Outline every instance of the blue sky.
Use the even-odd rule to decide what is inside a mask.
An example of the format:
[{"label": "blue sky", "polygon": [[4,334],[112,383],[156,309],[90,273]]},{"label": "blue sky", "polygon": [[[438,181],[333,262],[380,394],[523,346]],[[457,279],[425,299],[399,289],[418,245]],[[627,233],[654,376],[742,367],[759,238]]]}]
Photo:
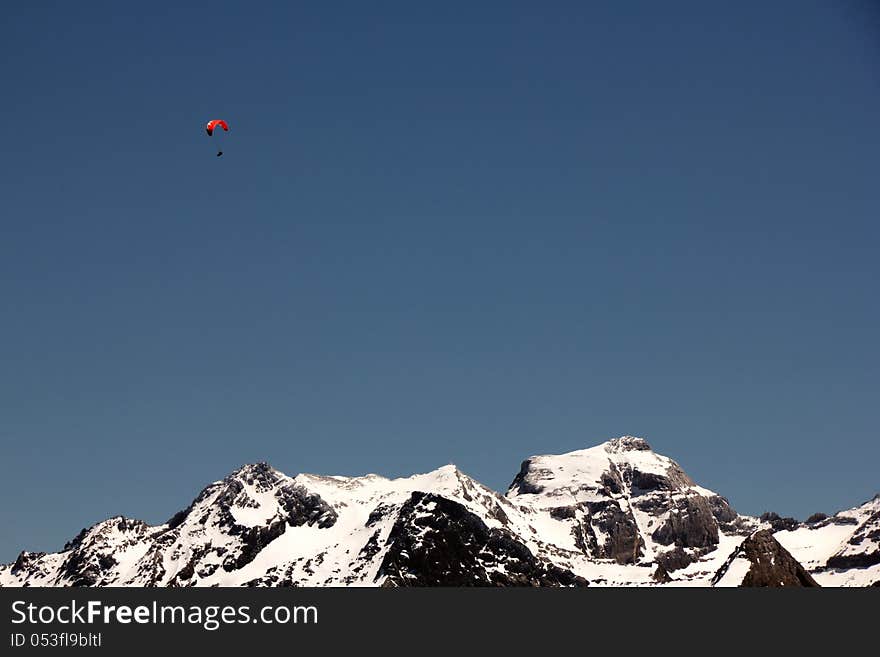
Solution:
[{"label": "blue sky", "polygon": [[[581,449],[620,434],[641,435],[744,513],[772,510],[798,516],[855,505],[880,490],[878,306],[880,9],[870,1],[643,2],[269,3],[11,3],[0,26],[0,437],[0,560],[13,560],[20,549],[57,549],[81,528],[116,513],[162,522],[208,484],[245,462],[266,460],[285,472],[406,475],[452,462],[490,486],[504,490],[525,456]],[[202,127],[209,118],[228,119],[231,132],[209,140]]]}]

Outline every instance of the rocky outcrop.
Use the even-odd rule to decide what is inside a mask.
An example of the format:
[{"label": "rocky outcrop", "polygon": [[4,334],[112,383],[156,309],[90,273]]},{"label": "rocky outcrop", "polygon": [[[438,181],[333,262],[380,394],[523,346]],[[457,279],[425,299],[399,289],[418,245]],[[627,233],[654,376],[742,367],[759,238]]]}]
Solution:
[{"label": "rocky outcrop", "polygon": [[826,564],[828,568],[839,569],[851,569],[856,568],[861,569],[880,564],[880,551],[876,551],[870,553],[848,554],[841,554],[835,555],[829,558]]},{"label": "rocky outcrop", "polygon": [[612,559],[620,564],[635,563],[643,553],[644,540],[640,534],[639,529],[631,512],[622,510],[619,504],[612,501],[586,503],[589,510],[591,524],[597,528],[606,539],[598,545],[594,555],[599,558]]},{"label": "rocky outcrop", "polygon": [[302,486],[294,484],[286,484],[278,488],[275,496],[279,506],[284,512],[287,524],[291,526],[316,525],[321,528],[329,528],[335,524],[338,516],[335,510],[317,494],[311,493]]},{"label": "rocky outcrop", "polygon": [[415,492],[402,508],[388,538],[387,550],[376,578],[387,586],[586,586],[588,582],[568,571],[535,557],[527,547],[509,532],[495,528],[490,529],[479,517],[458,503],[433,494]]},{"label": "rocky outcrop", "polygon": [[652,538],[657,542],[663,545],[675,545],[679,547],[705,547],[717,545],[719,539],[718,526],[708,501],[705,497],[689,496],[676,501],[665,522],[652,534]]},{"label": "rocky outcrop", "polygon": [[664,572],[669,573],[685,568],[699,559],[700,554],[693,551],[686,551],[678,546],[673,549],[658,555],[655,560],[658,565]]},{"label": "rocky outcrop", "polygon": [[774,531],[792,530],[797,528],[799,523],[795,518],[789,517],[780,517],[778,513],[774,512],[765,512],[758,518],[762,522],[768,523],[773,530]]},{"label": "rocky outcrop", "polygon": [[[726,577],[738,576],[739,571],[748,566],[738,585],[742,587],[818,587],[819,585],[797,560],[778,542],[769,530],[759,530],[745,540],[713,578],[713,584],[718,584]],[[728,586],[734,582],[727,581]]]}]

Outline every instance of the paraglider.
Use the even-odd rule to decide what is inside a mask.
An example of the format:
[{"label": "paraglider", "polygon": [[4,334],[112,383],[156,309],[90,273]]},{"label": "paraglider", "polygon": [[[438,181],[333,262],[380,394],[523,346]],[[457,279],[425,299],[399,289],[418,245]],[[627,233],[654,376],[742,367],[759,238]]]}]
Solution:
[{"label": "paraglider", "polygon": [[[212,137],[215,129],[220,127],[226,132],[230,131],[227,122],[224,120],[219,119],[215,119],[209,121],[206,126],[206,131],[209,137]],[[219,150],[216,157],[219,157],[223,155],[223,151]]]}]

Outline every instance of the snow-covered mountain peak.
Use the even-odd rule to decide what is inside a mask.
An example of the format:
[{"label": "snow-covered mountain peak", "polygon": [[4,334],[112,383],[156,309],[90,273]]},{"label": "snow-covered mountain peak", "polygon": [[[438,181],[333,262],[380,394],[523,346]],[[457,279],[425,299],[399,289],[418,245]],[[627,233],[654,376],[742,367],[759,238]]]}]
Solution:
[{"label": "snow-covered mountain peak", "polygon": [[97,523],[91,527],[84,529],[75,537],[64,545],[64,550],[75,550],[100,544],[113,546],[128,541],[140,539],[149,527],[144,521],[129,518],[119,515]]},{"label": "snow-covered mountain peak", "polygon": [[645,439],[632,436],[620,436],[622,437],[612,439],[603,444],[605,451],[612,453],[616,453],[634,451],[651,451],[651,447]]},{"label": "snow-covered mountain peak", "polygon": [[654,452],[644,439],[630,436],[622,436],[589,448],[558,455],[533,456],[523,462],[519,473],[512,483],[507,494],[510,498],[526,495],[540,495],[543,500],[554,505],[559,502],[552,498],[566,497],[579,500],[589,498],[636,494],[640,491],[659,489],[678,490],[694,487],[694,483],[675,461]]},{"label": "snow-covered mountain peak", "polygon": [[547,514],[552,521],[544,526],[544,534],[556,533],[554,541],[557,546],[579,550],[594,558],[609,559],[621,564],[660,564],[663,568],[658,576],[667,577],[673,572],[701,562],[723,542],[740,540],[752,530],[753,521],[738,515],[724,498],[696,484],[674,460],[654,452],[644,439],[631,436],[622,436],[589,448],[563,454],[534,456],[524,461],[506,496],[513,504],[533,515]]},{"label": "snow-covered mountain peak", "polygon": [[424,489],[429,492],[438,492],[459,487],[463,481],[470,483],[475,483],[475,481],[467,475],[462,472],[454,464],[448,464],[436,469],[428,472],[398,479],[393,481],[402,483],[406,482],[407,487],[419,489]]},{"label": "snow-covered mountain peak", "polygon": [[[57,553],[23,552],[13,564],[0,565],[0,586],[86,586],[375,585],[583,585],[718,584],[754,566],[767,581],[776,581],[780,553],[787,549],[822,584],[867,585],[880,580],[880,497],[830,517],[820,513],[783,531],[736,513],[723,497],[697,485],[674,460],[655,452],[643,438],[622,436],[589,448],[558,455],[538,455],[525,460],[506,497],[494,492],[451,464],[409,477],[298,475],[291,477],[262,462],[247,464],[205,487],[187,507],[159,526],[117,516],[88,527]],[[773,530],[773,541],[760,536],[736,551],[757,529]]]},{"label": "snow-covered mountain peak", "polygon": [[328,476],[309,474],[298,474],[293,481],[321,497],[334,507],[386,503],[400,503],[414,492],[445,495],[454,499],[473,497],[478,490],[480,495],[503,499],[497,494],[462,472],[452,463],[428,472],[392,479],[373,474],[353,477],[343,476]]},{"label": "snow-covered mountain peak", "polygon": [[271,466],[269,463],[262,461],[243,465],[225,477],[222,481],[225,483],[237,482],[249,486],[253,486],[262,491],[267,490],[289,479],[285,474]]}]

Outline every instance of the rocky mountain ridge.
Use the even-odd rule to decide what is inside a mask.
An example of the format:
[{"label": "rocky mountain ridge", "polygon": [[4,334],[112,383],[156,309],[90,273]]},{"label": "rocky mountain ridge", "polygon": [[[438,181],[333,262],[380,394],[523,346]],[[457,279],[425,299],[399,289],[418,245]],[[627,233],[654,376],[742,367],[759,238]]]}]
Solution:
[{"label": "rocky mountain ridge", "polygon": [[56,553],[22,552],[14,563],[0,566],[0,586],[738,586],[868,586],[880,583],[880,497],[833,516],[815,515],[803,523],[770,514],[757,518],[738,514],[724,497],[695,483],[674,460],[654,452],[644,439],[626,436],[568,454],[535,456],[524,461],[505,496],[491,490],[452,466],[405,478],[323,476],[304,474],[290,477],[263,463],[246,465],[207,487],[185,508],[157,527],[125,517],[111,518],[86,529]]}]

